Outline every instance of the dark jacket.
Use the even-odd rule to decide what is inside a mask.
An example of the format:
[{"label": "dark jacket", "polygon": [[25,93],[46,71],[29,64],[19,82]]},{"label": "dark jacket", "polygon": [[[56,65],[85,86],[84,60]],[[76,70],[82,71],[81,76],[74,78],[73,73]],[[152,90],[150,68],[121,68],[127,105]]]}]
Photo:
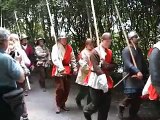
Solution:
[{"label": "dark jacket", "polygon": [[91,56],[90,55],[90,60],[93,66],[94,71],[97,75],[106,74],[108,76],[109,75],[107,71],[109,71],[109,72],[114,70],[114,69],[116,66],[115,62],[114,64],[113,61],[110,63],[108,63],[104,61],[101,63],[101,66],[99,66],[100,64],[100,60],[101,62],[100,57],[97,51],[95,50],[93,50]]},{"label": "dark jacket", "polygon": [[28,44],[26,50],[22,45],[22,48],[26,53],[31,62],[31,65],[34,65],[36,61],[35,51],[34,50],[32,46]]},{"label": "dark jacket", "polygon": [[137,69],[134,65],[131,57],[130,52],[128,47],[125,47],[122,52],[122,57],[124,65],[124,71],[123,76],[124,76],[129,73],[131,75],[125,80],[124,81],[124,92],[127,93],[134,93],[141,92],[141,91],[143,88],[144,84],[144,80],[139,80],[136,78],[134,78],[130,76],[135,75],[139,72],[142,72],[143,76],[145,74],[147,69],[146,65],[142,52],[140,48],[138,48],[135,50],[132,46],[131,49],[133,54],[137,67]]},{"label": "dark jacket", "polygon": [[149,69],[150,71],[152,84],[155,86],[160,87],[160,50],[158,48],[154,48],[152,51],[152,52],[149,59]]}]

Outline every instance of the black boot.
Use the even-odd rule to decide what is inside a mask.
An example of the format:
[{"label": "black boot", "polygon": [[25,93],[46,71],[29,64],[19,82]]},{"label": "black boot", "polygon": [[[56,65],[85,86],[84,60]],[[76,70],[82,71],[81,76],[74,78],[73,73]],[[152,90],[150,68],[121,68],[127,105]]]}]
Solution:
[{"label": "black boot", "polygon": [[87,120],[92,120],[91,117],[91,115],[89,113],[85,112],[84,111],[84,115],[86,119]]},{"label": "black boot", "polygon": [[23,120],[30,120],[28,118],[28,114],[24,113],[22,116]]},{"label": "black boot", "polygon": [[75,101],[76,99],[76,103],[79,109],[82,109],[83,108],[81,104],[81,101],[76,98]]},{"label": "black boot", "polygon": [[121,120],[123,120],[123,115],[125,107],[120,105],[119,104],[118,111],[118,118]]}]

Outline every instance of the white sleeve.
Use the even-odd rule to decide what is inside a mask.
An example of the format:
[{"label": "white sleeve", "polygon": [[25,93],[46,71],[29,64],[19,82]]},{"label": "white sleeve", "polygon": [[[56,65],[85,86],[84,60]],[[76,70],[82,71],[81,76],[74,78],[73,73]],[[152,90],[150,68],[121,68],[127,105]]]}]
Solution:
[{"label": "white sleeve", "polygon": [[85,55],[83,51],[81,53],[81,57],[79,61],[79,65],[83,68],[81,69],[88,70],[89,70],[89,66],[87,60],[88,59],[86,55]]},{"label": "white sleeve", "polygon": [[58,69],[58,71],[64,70],[64,67],[62,63],[62,60],[59,59],[58,53],[58,49],[56,45],[55,44],[52,48],[51,57],[51,59],[53,63]]},{"label": "white sleeve", "polygon": [[75,71],[79,70],[77,69],[77,65],[74,53],[72,50],[71,57],[71,66],[72,66],[74,71]]},{"label": "white sleeve", "polygon": [[23,63],[27,66],[28,66],[32,63],[31,62],[28,57],[24,50],[21,50],[21,54]]},{"label": "white sleeve", "polygon": [[48,54],[42,52],[40,47],[35,47],[35,52],[38,57],[44,57]]}]

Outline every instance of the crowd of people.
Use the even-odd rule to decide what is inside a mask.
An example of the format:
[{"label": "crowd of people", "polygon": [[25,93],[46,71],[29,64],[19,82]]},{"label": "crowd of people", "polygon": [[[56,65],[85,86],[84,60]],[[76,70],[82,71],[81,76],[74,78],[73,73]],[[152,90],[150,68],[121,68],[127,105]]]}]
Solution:
[{"label": "crowd of people", "polygon": [[[76,82],[79,86],[79,91],[75,99],[77,104],[78,108],[83,109],[84,116],[86,120],[92,120],[92,114],[98,111],[98,116],[97,120],[107,120],[111,102],[112,90],[114,85],[114,81],[110,74],[114,71],[117,66],[113,58],[112,50],[110,48],[112,41],[112,36],[110,32],[105,32],[101,37],[101,42],[98,46],[94,48],[94,41],[89,38],[86,39],[85,44],[85,48],[80,52],[79,57],[77,62],[72,46],[67,42],[67,36],[63,31],[58,37],[57,43],[52,47],[51,53],[45,44],[45,38],[40,38],[36,39],[34,49],[28,42],[29,37],[24,34],[20,37],[16,34],[11,33],[7,30],[3,28],[0,28],[0,96],[0,117],[4,120],[20,120],[20,116],[24,120],[28,120],[27,106],[26,106],[23,94],[27,95],[26,83],[29,87],[29,82],[27,78],[30,78],[30,72],[37,68],[39,84],[43,91],[46,92],[45,77],[46,75],[45,68],[51,65],[53,66],[51,75],[54,79],[56,86],[56,94],[55,98],[56,104],[56,113],[60,114],[62,110],[69,111],[69,109],[66,105],[70,90],[70,78],[72,74],[77,75]],[[142,97],[142,93],[145,83],[144,79],[148,69],[141,49],[138,44],[140,39],[138,35],[135,31],[128,32],[129,45],[124,48],[122,52],[122,58],[124,67],[123,74],[124,78],[127,75],[126,79],[124,79],[124,93],[126,97],[119,103],[118,112],[118,119],[123,120],[123,114],[126,107],[129,107],[129,116],[131,120],[137,120],[137,114],[140,108],[140,106],[144,97]],[[154,45],[150,54],[149,63],[150,77],[151,83],[149,87],[152,92],[147,93],[148,96],[154,96],[155,100],[159,100],[160,88],[159,72],[160,62],[159,63],[160,55],[160,42]],[[87,105],[81,105],[81,100],[85,98],[87,95]]]}]

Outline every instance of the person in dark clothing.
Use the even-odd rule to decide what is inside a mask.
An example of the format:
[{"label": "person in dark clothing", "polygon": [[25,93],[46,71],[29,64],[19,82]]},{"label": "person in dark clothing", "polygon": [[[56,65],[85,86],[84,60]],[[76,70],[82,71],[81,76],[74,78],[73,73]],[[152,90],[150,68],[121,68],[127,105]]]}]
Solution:
[{"label": "person in dark clothing", "polygon": [[129,105],[129,113],[130,119],[136,119],[137,115],[138,112],[141,104],[141,95],[144,84],[144,81],[143,76],[146,72],[146,67],[142,52],[140,48],[138,46],[139,37],[137,33],[135,31],[131,31],[128,35],[129,40],[130,44],[130,47],[133,54],[133,56],[135,60],[137,66],[138,67],[134,66],[128,46],[123,49],[122,53],[122,57],[124,65],[124,71],[123,75],[125,76],[129,73],[130,75],[124,81],[124,92],[126,96],[120,103],[119,106],[118,115],[119,119],[123,120],[123,113],[125,109],[125,107],[128,107]]},{"label": "person in dark clothing", "polygon": [[153,89],[155,89],[155,91],[154,95],[157,95],[157,98],[155,102],[154,101],[154,105],[158,113],[160,113],[160,107],[159,109],[160,103],[159,99],[160,97],[160,41],[158,42],[154,45],[151,53],[149,59],[149,69],[151,77],[151,84],[153,85]]},{"label": "person in dark clothing", "polygon": [[157,42],[154,46],[149,58],[149,68],[151,76],[151,80],[152,84],[155,88],[159,96],[160,94],[160,79],[159,81],[160,77],[160,42]]}]

